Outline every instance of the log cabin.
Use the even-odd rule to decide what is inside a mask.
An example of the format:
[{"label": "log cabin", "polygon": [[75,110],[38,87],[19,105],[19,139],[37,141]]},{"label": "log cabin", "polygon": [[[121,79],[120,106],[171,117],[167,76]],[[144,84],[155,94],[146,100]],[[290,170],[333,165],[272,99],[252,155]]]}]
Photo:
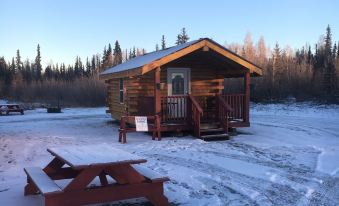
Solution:
[{"label": "log cabin", "polygon": [[[154,120],[153,127],[154,134],[160,138],[161,132],[170,131],[188,131],[197,137],[205,140],[210,139],[228,137],[229,128],[249,127],[250,77],[262,76],[262,69],[254,64],[227,49],[209,38],[202,38],[162,50],[149,53],[136,57],[104,71],[99,76],[106,82],[108,89],[107,99],[108,111],[114,119],[124,122],[119,131],[126,130],[125,121],[133,125],[133,117],[138,116],[147,116]],[[224,81],[228,78],[240,78],[243,86],[242,92],[236,93],[226,93]]]}]

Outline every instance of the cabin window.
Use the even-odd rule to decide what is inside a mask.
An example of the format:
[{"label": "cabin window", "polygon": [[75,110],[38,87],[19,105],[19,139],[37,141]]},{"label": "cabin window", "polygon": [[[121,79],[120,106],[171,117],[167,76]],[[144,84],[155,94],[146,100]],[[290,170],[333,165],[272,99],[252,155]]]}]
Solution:
[{"label": "cabin window", "polygon": [[122,78],[120,78],[119,81],[119,102],[122,103],[124,102],[124,83]]},{"label": "cabin window", "polygon": [[178,95],[185,94],[184,85],[184,73],[172,73],[172,95]]}]

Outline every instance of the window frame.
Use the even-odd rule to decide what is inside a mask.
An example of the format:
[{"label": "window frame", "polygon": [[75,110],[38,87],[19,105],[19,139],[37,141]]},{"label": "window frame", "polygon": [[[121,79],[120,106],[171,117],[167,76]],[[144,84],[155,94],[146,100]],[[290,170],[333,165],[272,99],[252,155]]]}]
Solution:
[{"label": "window frame", "polygon": [[123,78],[119,78],[119,89],[118,87],[119,91],[119,102],[120,104],[124,104],[124,98],[125,100],[124,95],[124,80]]}]

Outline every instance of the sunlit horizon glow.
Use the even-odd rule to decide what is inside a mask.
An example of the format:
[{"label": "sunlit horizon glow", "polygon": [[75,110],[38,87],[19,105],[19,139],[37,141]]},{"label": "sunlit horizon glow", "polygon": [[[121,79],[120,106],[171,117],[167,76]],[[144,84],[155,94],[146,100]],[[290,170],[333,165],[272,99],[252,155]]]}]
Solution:
[{"label": "sunlit horizon glow", "polygon": [[177,35],[182,27],[186,27],[188,34],[192,40],[204,37],[209,37],[221,44],[230,43],[243,43],[246,33],[251,33],[255,43],[262,35],[267,45],[271,47],[277,42],[284,48],[287,44],[293,49],[299,48],[308,43],[313,47],[319,39],[320,35],[324,34],[327,24],[331,26],[333,39],[338,41],[339,27],[337,12],[339,1],[329,0],[321,2],[314,0],[308,1],[304,0],[296,1],[291,0],[277,1],[264,0],[260,1],[246,1],[228,2],[219,0],[211,0],[206,4],[196,1],[184,1],[174,0],[160,3],[156,0],[134,1],[115,1],[103,0],[99,1],[89,0],[84,1],[78,0],[67,1],[37,0],[28,1],[12,0],[3,0],[1,4],[0,23],[2,27],[0,38],[0,56],[4,56],[8,62],[16,55],[16,50],[19,49],[23,61],[27,59],[33,61],[36,55],[36,49],[38,42],[41,47],[41,53],[43,66],[53,63],[73,64],[77,55],[84,60],[94,54],[102,54],[103,49],[109,42],[113,46],[117,39],[123,49],[128,49],[133,47],[144,48],[149,52],[154,50],[156,43],[160,44],[161,36],[165,34],[167,46],[173,46]]}]

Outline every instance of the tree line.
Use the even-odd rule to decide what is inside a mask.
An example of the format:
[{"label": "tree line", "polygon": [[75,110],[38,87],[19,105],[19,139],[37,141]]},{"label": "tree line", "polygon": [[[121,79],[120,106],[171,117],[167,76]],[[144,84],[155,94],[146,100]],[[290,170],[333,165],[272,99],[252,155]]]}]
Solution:
[{"label": "tree line", "polygon": [[[281,48],[278,42],[272,50],[266,44],[262,36],[255,45],[250,34],[246,35],[243,44],[236,43],[224,44],[227,48],[263,68],[263,78],[252,78],[252,101],[279,101],[291,97],[301,100],[311,100],[329,102],[338,102],[339,96],[339,42],[333,42],[331,29],[328,25],[324,36],[312,46],[308,44],[295,51],[288,46]],[[58,64],[52,64],[42,67],[40,45],[37,45],[36,56],[32,62],[27,59],[23,61],[19,49],[11,60],[7,62],[4,57],[0,57],[0,97],[22,101],[35,101],[52,102],[58,99],[69,105],[90,106],[97,106],[105,104],[106,89],[104,83],[98,79],[98,74],[108,68],[112,67],[130,59],[146,53],[144,48],[133,47],[129,49],[122,49],[117,39],[114,44],[114,48],[109,44],[105,46],[101,55],[96,54],[83,60],[77,56],[73,65]],[[176,37],[176,45],[186,43],[190,39],[184,27]],[[167,49],[165,35],[161,35],[160,45],[156,42],[155,51]]]},{"label": "tree line", "polygon": [[326,103],[339,103],[339,42],[332,41],[332,32],[330,26],[327,26],[325,34],[320,37],[319,41],[313,45],[307,44],[301,48],[294,50],[288,46],[282,49],[277,41],[273,49],[266,46],[264,38],[262,36],[255,45],[250,34],[247,34],[242,44],[231,43],[226,45],[229,49],[252,62],[263,68],[263,76],[260,78],[252,78],[251,88],[252,92],[251,97],[253,101],[261,102],[264,101],[282,101],[290,98],[294,98],[298,101],[303,101],[308,100]]},{"label": "tree line", "polygon": [[[108,68],[112,67],[130,59],[146,53],[145,48],[138,48],[134,46],[129,49],[122,49],[117,39],[112,47],[110,43],[104,47],[102,54],[95,54],[83,60],[78,56],[75,59],[74,64],[67,65],[64,63],[49,64],[43,68],[41,61],[41,49],[39,44],[37,45],[35,58],[32,62],[28,59],[22,61],[20,50],[18,49],[15,56],[11,60],[7,62],[4,57],[0,57],[0,99],[4,98],[17,101],[34,102],[34,101],[54,104],[58,101],[65,105],[74,106],[101,106],[105,105],[106,93],[106,88],[103,82],[98,79],[98,74]],[[177,44],[183,43],[189,40],[184,27],[178,37]],[[166,49],[165,35],[162,35],[161,42],[161,49]]]}]

